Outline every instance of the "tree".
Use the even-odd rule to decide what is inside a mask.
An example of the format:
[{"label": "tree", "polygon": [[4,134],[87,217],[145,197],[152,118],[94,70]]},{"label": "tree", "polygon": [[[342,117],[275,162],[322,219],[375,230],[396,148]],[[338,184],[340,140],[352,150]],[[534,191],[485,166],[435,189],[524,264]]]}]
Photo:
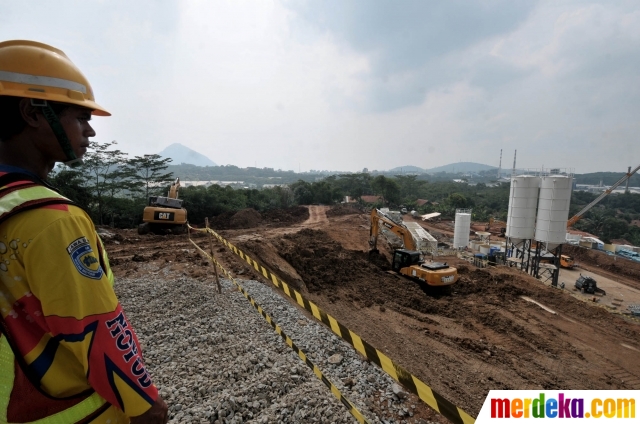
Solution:
[{"label": "tree", "polygon": [[147,199],[151,192],[157,192],[159,186],[163,187],[173,179],[173,172],[165,172],[172,159],[168,158],[163,158],[157,154],[137,156],[127,162],[127,166],[129,167],[133,180],[137,182],[138,188],[144,190]]},{"label": "tree", "polygon": [[456,209],[460,208],[464,208],[468,207],[468,202],[466,197],[460,193],[453,193],[447,198],[448,202],[451,206],[452,207]]},{"label": "tree", "polygon": [[308,205],[313,203],[313,193],[310,187],[312,185],[304,181],[300,180],[290,186],[292,190],[295,201],[300,205]]},{"label": "tree", "polygon": [[71,200],[79,206],[86,210],[88,210],[92,202],[93,197],[90,191],[85,187],[86,179],[80,171],[61,164],[54,169],[54,172],[49,175],[48,181],[53,187],[57,188],[60,193]]},{"label": "tree", "polygon": [[358,199],[363,195],[372,194],[371,183],[372,177],[366,173],[362,173],[360,174],[347,174],[339,175],[339,178],[335,182],[336,185],[344,194],[352,197]]},{"label": "tree", "polygon": [[83,159],[83,164],[80,170],[82,174],[88,177],[84,186],[89,190],[92,195],[95,206],[93,211],[96,222],[103,225],[103,215],[107,196],[112,193],[118,193],[129,186],[126,182],[127,169],[121,165],[127,163],[126,153],[119,150],[107,150],[117,143],[113,141],[105,143],[90,142],[90,150]]},{"label": "tree", "polygon": [[398,204],[401,199],[400,192],[400,187],[398,183],[394,180],[381,175],[374,178],[371,184],[372,188],[376,195],[382,196],[386,202],[394,204]]},{"label": "tree", "polygon": [[607,218],[604,213],[599,210],[592,209],[588,214],[589,218],[583,220],[582,227],[587,231],[597,236],[600,236],[604,226]]}]

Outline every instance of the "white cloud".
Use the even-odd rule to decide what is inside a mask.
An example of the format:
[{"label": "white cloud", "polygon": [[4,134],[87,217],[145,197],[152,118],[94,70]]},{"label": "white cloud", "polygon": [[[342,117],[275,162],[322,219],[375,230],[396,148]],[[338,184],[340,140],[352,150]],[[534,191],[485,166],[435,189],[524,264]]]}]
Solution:
[{"label": "white cloud", "polygon": [[113,112],[114,117],[94,119],[99,141],[118,140],[120,149],[136,155],[157,152],[173,142],[183,143],[221,164],[297,169],[385,169],[405,165],[431,167],[464,159],[496,165],[501,147],[508,158],[517,148],[520,166],[570,166],[581,172],[623,169],[640,161],[636,137],[639,132],[640,92],[640,7],[635,4],[585,1],[524,3],[476,2],[408,2],[402,10],[385,1],[379,2],[182,1],[35,2],[29,4],[0,0],[0,39],[29,38],[49,43],[64,50],[91,80],[99,102]]}]

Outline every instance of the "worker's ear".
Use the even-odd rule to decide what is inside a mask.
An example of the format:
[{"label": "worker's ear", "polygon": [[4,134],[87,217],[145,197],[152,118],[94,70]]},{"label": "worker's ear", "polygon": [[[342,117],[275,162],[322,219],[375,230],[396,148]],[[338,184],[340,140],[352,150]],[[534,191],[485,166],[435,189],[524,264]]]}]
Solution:
[{"label": "worker's ear", "polygon": [[25,121],[27,125],[33,128],[37,128],[41,126],[43,122],[43,115],[38,113],[38,108],[31,104],[31,99],[23,98],[18,105],[21,117]]}]

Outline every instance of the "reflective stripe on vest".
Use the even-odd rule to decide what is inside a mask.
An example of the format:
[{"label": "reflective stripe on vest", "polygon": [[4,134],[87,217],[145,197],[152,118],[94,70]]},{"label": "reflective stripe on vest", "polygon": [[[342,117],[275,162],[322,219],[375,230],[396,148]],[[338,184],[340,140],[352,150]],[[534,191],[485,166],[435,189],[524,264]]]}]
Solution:
[{"label": "reflective stripe on vest", "polygon": [[3,215],[28,202],[37,201],[44,199],[53,198],[70,201],[68,199],[52,190],[42,186],[33,186],[31,187],[19,189],[3,196],[0,202],[0,215]]},{"label": "reflective stripe on vest", "polygon": [[[73,202],[55,191],[39,184],[35,181],[30,180],[28,178],[18,180],[14,178],[10,186],[0,187],[0,223],[19,212],[44,206],[56,204],[72,204]],[[0,423],[8,423],[8,409],[15,378],[15,356],[5,336],[0,331]],[[65,424],[78,422],[88,417],[106,404],[106,400],[95,392],[90,396],[73,406],[41,419],[30,422],[36,424]],[[108,269],[108,261],[105,250],[98,236],[101,247],[103,259]],[[107,276],[113,287],[113,273],[109,270]],[[7,177],[6,173],[3,177]]]},{"label": "reflective stripe on vest", "polygon": [[[20,212],[52,204],[73,204],[73,202],[55,191],[30,178],[30,176],[21,174],[5,174],[0,177],[0,223],[4,222],[8,218]],[[6,182],[6,185],[1,182]]]},{"label": "reflective stripe on vest", "polygon": [[[0,334],[0,423],[8,423],[7,416],[8,406],[15,376],[14,366],[15,360],[14,355],[7,341],[6,337]],[[93,394],[79,403],[58,413],[36,421],[32,421],[33,424],[66,424],[78,422],[87,417],[96,411],[107,402],[95,392]]]}]

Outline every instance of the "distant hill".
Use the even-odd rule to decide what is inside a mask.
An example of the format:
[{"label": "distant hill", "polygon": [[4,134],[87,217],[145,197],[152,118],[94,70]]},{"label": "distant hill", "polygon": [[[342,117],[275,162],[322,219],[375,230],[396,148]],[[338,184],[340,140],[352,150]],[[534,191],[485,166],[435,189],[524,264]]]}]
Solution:
[{"label": "distant hill", "polygon": [[415,166],[408,165],[406,166],[396,167],[389,170],[388,172],[391,173],[426,173],[425,169]]},{"label": "distant hill", "polygon": [[190,164],[198,166],[217,166],[217,164],[212,161],[207,157],[179,143],[173,143],[157,154],[163,157],[172,159],[172,164],[177,165],[184,163],[185,164]]},{"label": "distant hill", "polygon": [[495,166],[491,166],[483,164],[471,162],[459,162],[429,169],[426,170],[427,173],[437,173],[441,172],[452,173],[460,173],[477,172],[490,170],[497,169]]},{"label": "distant hill", "polygon": [[[605,185],[612,185],[620,179],[625,175],[625,173],[607,172],[595,172],[597,173],[575,174],[575,180],[577,184],[584,184],[597,185],[601,182]],[[630,186],[634,186],[636,187],[640,186],[640,175],[636,173],[630,178],[629,182]],[[623,185],[624,188],[624,182]]]}]

